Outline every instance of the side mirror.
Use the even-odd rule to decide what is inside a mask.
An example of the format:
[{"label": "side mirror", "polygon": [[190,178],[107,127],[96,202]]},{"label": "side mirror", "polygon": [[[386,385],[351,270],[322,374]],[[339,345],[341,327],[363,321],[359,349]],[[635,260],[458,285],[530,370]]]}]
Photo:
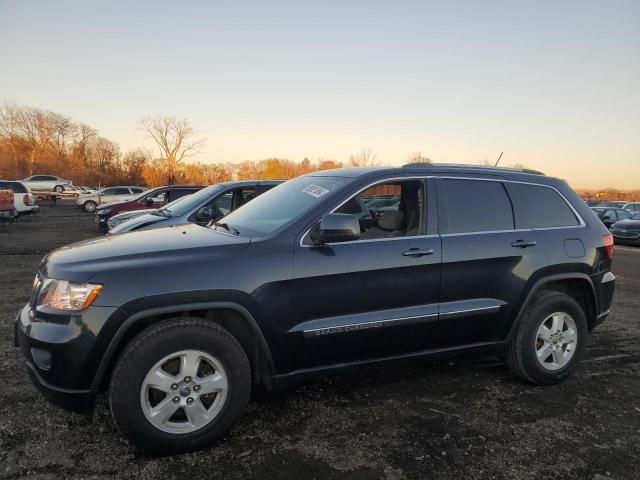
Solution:
[{"label": "side mirror", "polygon": [[310,233],[310,238],[314,244],[320,246],[328,243],[354,241],[360,238],[360,227],[359,222],[356,216],[351,214],[347,214],[329,213],[324,216],[321,221],[318,229]]},{"label": "side mirror", "polygon": [[213,219],[208,208],[206,207],[201,207],[196,213],[195,218],[197,222],[202,223],[207,223]]}]

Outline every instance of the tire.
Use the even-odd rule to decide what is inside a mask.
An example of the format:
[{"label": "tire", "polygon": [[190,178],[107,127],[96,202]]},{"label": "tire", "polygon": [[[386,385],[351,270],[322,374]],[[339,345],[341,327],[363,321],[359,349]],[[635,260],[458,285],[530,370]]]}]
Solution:
[{"label": "tire", "polygon": [[[244,410],[251,391],[251,371],[249,362],[243,349],[236,339],[224,328],[210,321],[197,318],[183,317],[162,322],[140,333],[127,346],[117,362],[111,378],[109,398],[113,418],[123,436],[143,450],[158,454],[173,454],[196,450],[209,446],[226,434]],[[212,385],[212,380],[223,386],[226,380],[226,389],[213,394],[196,394],[196,388],[203,392]],[[153,385],[159,377],[167,384],[162,386],[169,393],[153,404],[153,396],[164,395]],[[182,373],[190,371],[184,365],[194,365],[189,360],[197,357],[195,371],[192,378],[182,377]],[[202,368],[215,367],[209,377],[201,374]],[[207,418],[201,413],[208,408],[212,418]],[[165,380],[165,375],[169,372],[175,376]],[[159,367],[166,358],[170,358],[169,362]],[[162,420],[164,409],[167,420]],[[153,418],[156,409],[160,414]],[[161,375],[153,376],[159,369]],[[204,418],[204,423],[197,425]]]},{"label": "tire", "polygon": [[[515,375],[531,383],[539,385],[552,385],[563,381],[570,375],[585,349],[588,337],[588,328],[585,314],[579,303],[568,295],[555,291],[543,291],[535,297],[525,309],[519,320],[514,334],[508,345],[506,359],[509,366]],[[565,324],[566,328],[559,333],[552,328],[556,322]],[[547,330],[542,329],[543,324],[548,326]],[[552,334],[548,335],[549,330]]]},{"label": "tire", "polygon": [[83,207],[84,211],[89,212],[94,212],[97,206],[96,202],[89,200],[83,204]]},{"label": "tire", "polygon": [[63,193],[65,189],[64,188],[62,185],[58,185],[54,187],[54,191],[57,193]]}]

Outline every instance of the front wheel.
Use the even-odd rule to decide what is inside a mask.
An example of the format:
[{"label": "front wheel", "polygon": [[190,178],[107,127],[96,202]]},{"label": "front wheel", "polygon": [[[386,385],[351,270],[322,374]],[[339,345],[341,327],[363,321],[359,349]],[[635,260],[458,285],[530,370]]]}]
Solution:
[{"label": "front wheel", "polygon": [[89,200],[83,204],[83,209],[87,212],[94,212],[97,206],[96,202]]},{"label": "front wheel", "polygon": [[528,305],[519,321],[507,350],[507,362],[514,373],[525,380],[540,385],[546,385],[558,383],[566,379],[574,368],[584,350],[588,335],[587,321],[583,310],[577,301],[568,295],[554,291],[545,291],[540,294]]},{"label": "front wheel", "polygon": [[165,454],[171,454],[196,450],[210,445],[227,433],[244,409],[248,401],[251,388],[251,375],[249,362],[242,347],[228,331],[211,321],[193,318],[180,318],[163,322],[144,331],[131,341],[118,361],[111,379],[110,402],[113,418],[124,437],[144,450]]}]

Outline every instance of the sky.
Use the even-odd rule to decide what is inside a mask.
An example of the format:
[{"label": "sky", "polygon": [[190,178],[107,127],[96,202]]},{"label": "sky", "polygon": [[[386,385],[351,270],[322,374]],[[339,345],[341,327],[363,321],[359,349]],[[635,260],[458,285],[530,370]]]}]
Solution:
[{"label": "sky", "polygon": [[0,0],[0,99],[56,111],[97,128],[102,135],[120,143],[122,149],[153,146],[136,127],[144,115],[165,114],[188,118],[207,144],[195,162],[236,162],[276,157],[296,160],[326,158],[342,161],[365,148],[373,150],[381,164],[401,164],[416,150],[436,162],[472,163],[495,160],[503,150],[502,164],[521,164],[568,180],[574,188],[614,187],[623,189],[640,188],[640,1],[386,1],[227,1],[57,1]]}]

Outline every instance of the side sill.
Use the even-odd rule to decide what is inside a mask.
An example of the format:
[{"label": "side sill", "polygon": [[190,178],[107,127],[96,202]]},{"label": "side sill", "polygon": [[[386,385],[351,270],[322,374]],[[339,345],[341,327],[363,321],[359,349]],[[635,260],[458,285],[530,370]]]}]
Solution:
[{"label": "side sill", "polygon": [[282,388],[299,382],[307,378],[329,373],[334,373],[360,369],[386,367],[416,363],[420,363],[426,359],[443,358],[457,355],[461,353],[475,352],[477,353],[502,351],[505,347],[505,342],[501,341],[494,342],[482,342],[452,347],[437,349],[422,350],[404,355],[397,355],[353,362],[334,364],[318,367],[297,370],[287,373],[273,376],[273,385],[277,388]]}]

